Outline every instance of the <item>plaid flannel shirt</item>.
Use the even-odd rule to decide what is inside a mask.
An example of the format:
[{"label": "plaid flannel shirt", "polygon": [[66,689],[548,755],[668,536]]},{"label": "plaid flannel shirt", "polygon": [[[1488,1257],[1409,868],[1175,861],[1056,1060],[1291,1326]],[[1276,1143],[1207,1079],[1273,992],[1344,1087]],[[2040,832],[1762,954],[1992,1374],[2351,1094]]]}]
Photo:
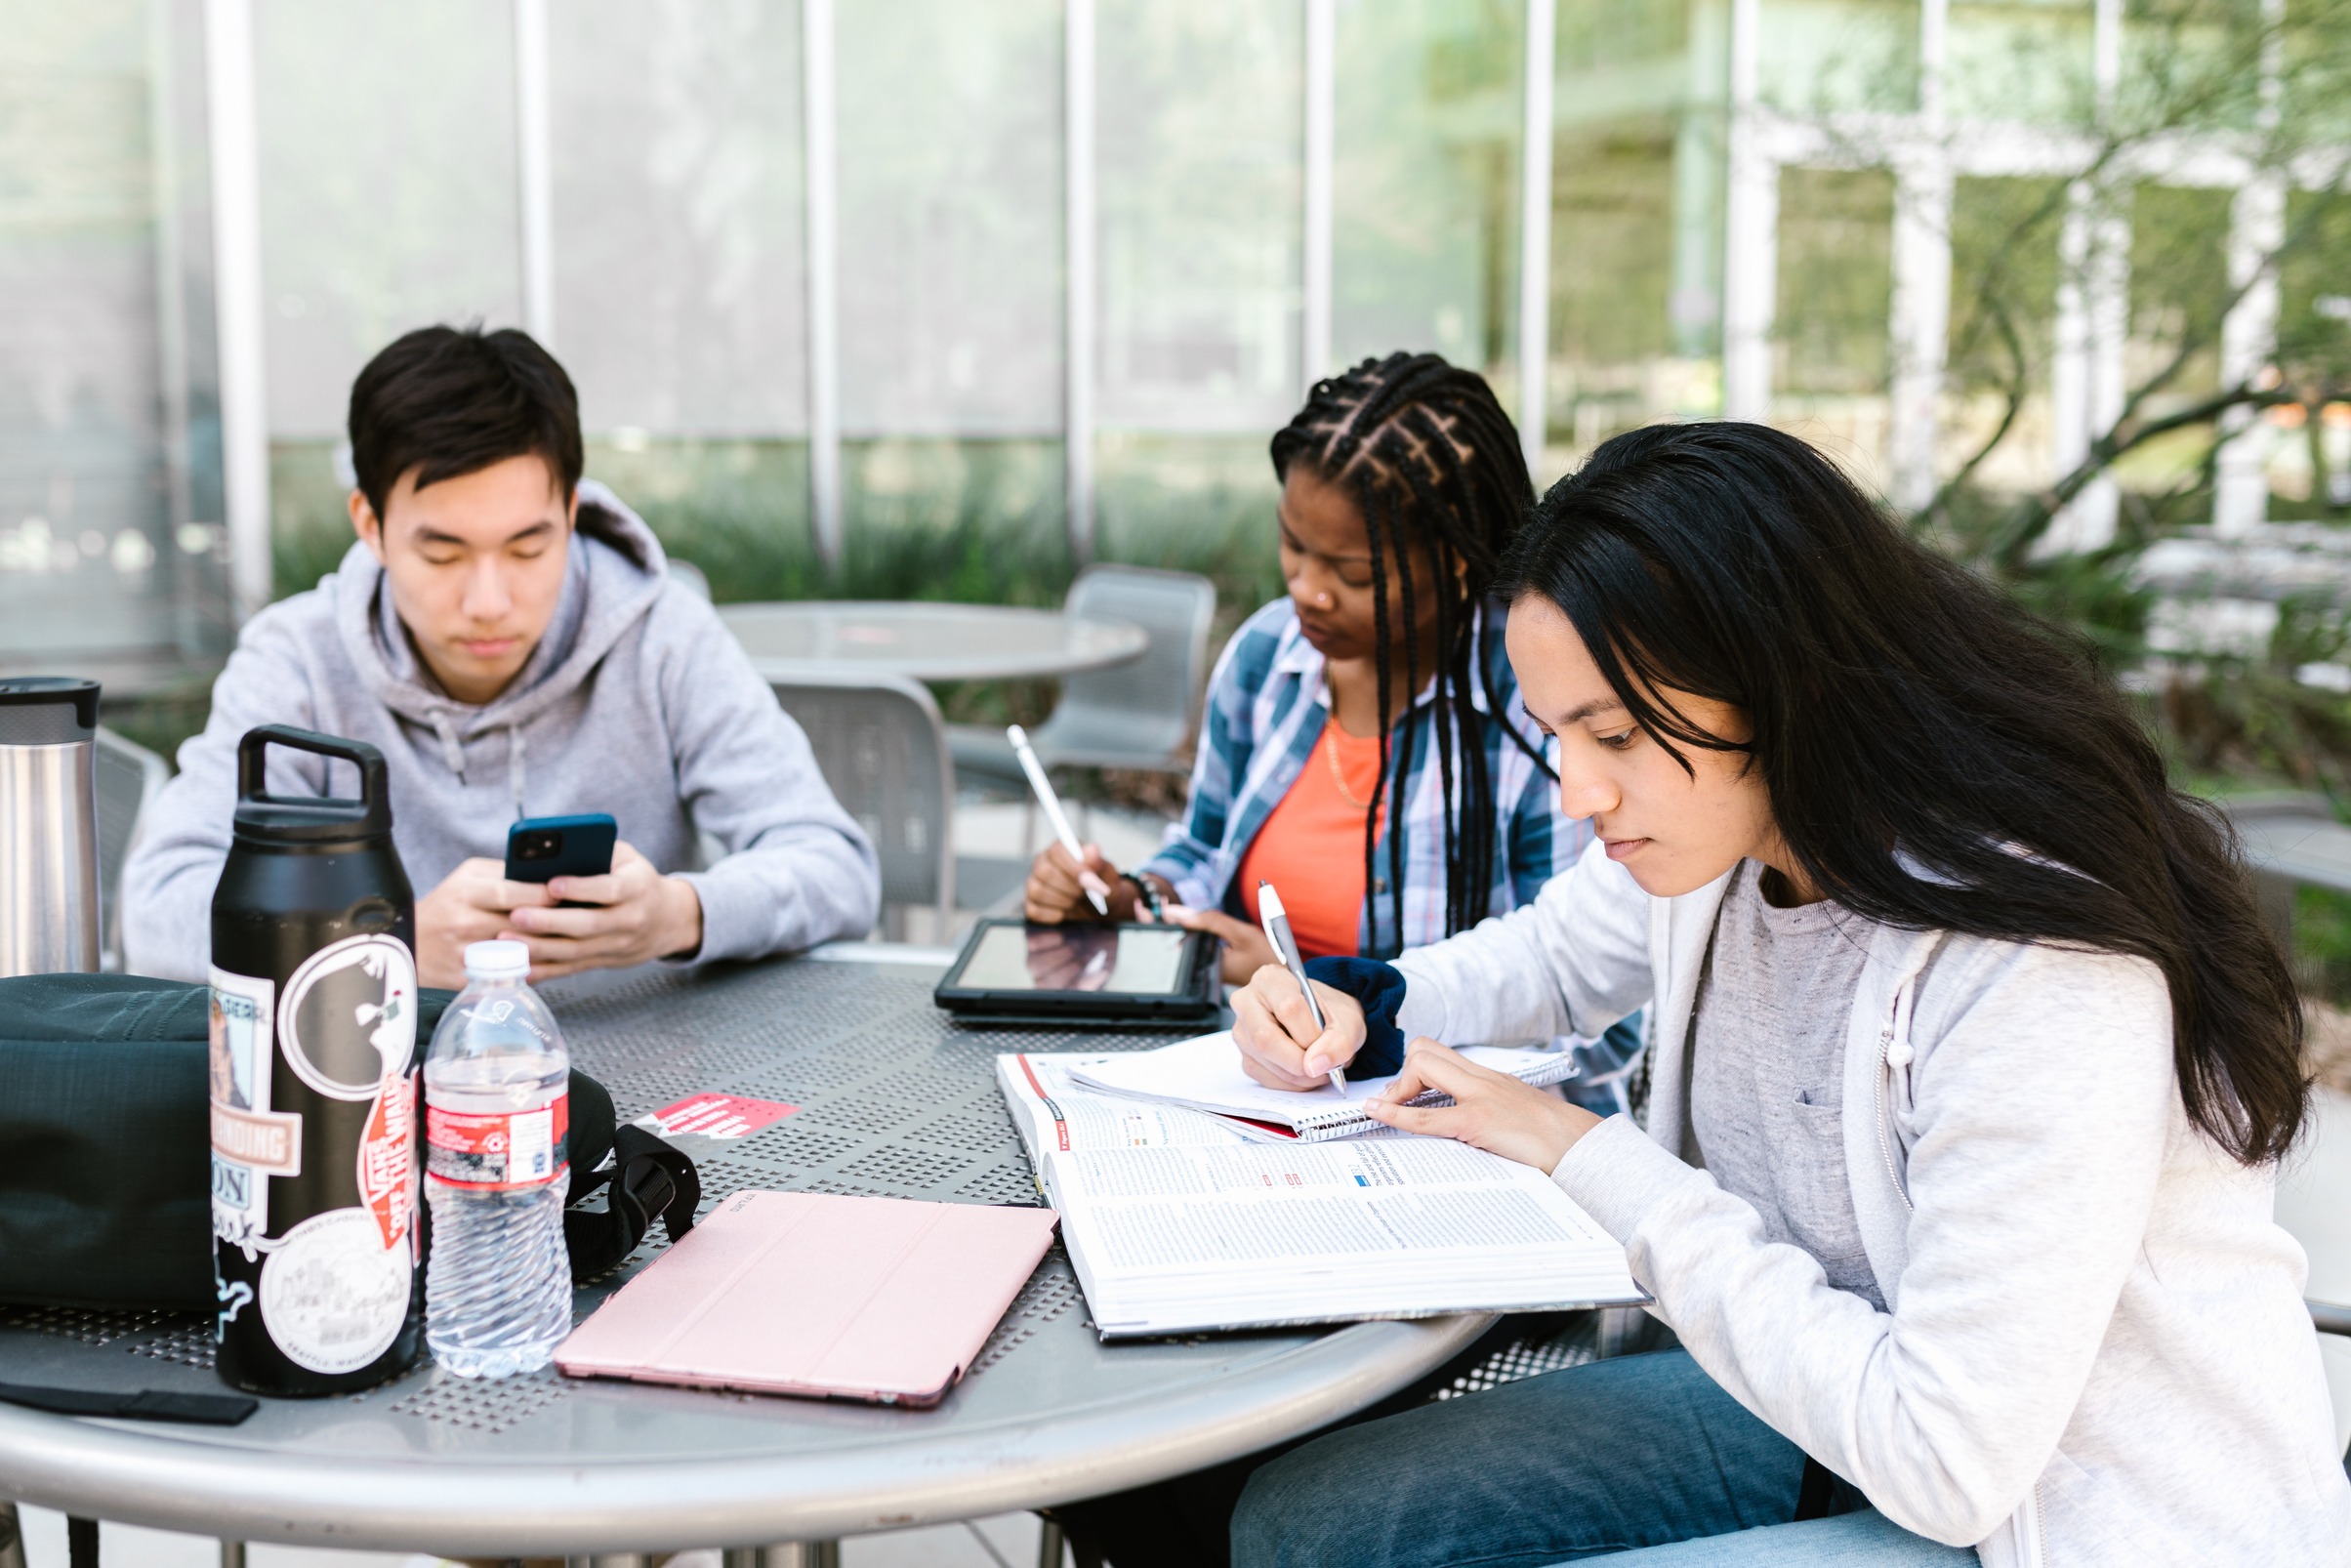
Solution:
[{"label": "plaid flannel shirt", "polygon": [[[1305,638],[1286,597],[1258,610],[1227,642],[1211,679],[1186,814],[1168,829],[1163,846],[1145,868],[1166,878],[1185,904],[1242,913],[1233,883],[1242,859],[1268,816],[1299,775],[1325,726],[1329,711],[1323,657]],[[1496,854],[1486,873],[1487,896],[1481,918],[1529,903],[1554,871],[1571,865],[1590,839],[1590,826],[1559,815],[1555,784],[1502,728],[1509,722],[1539,751],[1548,742],[1518,711],[1516,684],[1503,646],[1499,605],[1480,608],[1480,651],[1501,715],[1489,713],[1485,688],[1468,694],[1476,719],[1464,726],[1472,742],[1483,745],[1497,805]],[[1427,710],[1435,699],[1432,678],[1391,734],[1390,748],[1414,744],[1399,810],[1388,806],[1359,930],[1359,953],[1383,958],[1444,937],[1446,877],[1443,790]],[[1387,887],[1389,837],[1401,825],[1404,872],[1403,928],[1399,941]]]},{"label": "plaid flannel shirt", "polygon": [[[1184,904],[1243,915],[1234,885],[1241,860],[1260,828],[1302,770],[1324,729],[1329,710],[1323,656],[1305,639],[1287,597],[1257,611],[1227,642],[1212,675],[1186,814],[1168,829],[1160,851],[1141,868],[1166,878]],[[1528,904],[1553,874],[1574,864],[1591,839],[1591,825],[1560,815],[1556,784],[1501,727],[1509,722],[1547,758],[1551,743],[1525,719],[1502,639],[1503,608],[1481,606],[1479,649],[1501,715],[1490,712],[1484,687],[1469,693],[1497,802],[1496,854],[1488,872],[1487,916]],[[1359,954],[1378,958],[1443,939],[1445,907],[1444,805],[1441,775],[1422,712],[1434,701],[1433,678],[1390,736],[1391,749],[1421,728],[1402,793],[1407,809],[1389,807],[1359,929]],[[1603,1115],[1629,1109],[1627,1089],[1640,1053],[1640,1015],[1634,1014],[1596,1040],[1575,1040],[1581,1074],[1561,1087],[1566,1096]],[[1405,875],[1402,941],[1396,941],[1387,888],[1388,840],[1401,821]]]}]

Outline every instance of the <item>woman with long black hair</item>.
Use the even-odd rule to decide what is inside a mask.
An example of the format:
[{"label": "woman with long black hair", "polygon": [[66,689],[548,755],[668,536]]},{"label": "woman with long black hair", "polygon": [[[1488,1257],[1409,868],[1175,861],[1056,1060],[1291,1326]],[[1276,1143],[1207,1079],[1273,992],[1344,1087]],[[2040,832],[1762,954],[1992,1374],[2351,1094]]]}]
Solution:
[{"label": "woman with long black hair", "polygon": [[[1615,438],[1546,498],[1501,568],[1510,657],[1532,719],[1557,738],[1562,810],[1592,822],[1599,841],[1533,905],[1400,959],[1402,1002],[1383,1017],[1332,989],[1318,1033],[1292,984],[1268,972],[1236,1000],[1246,1062],[1261,1080],[1302,1088],[1389,1027],[1418,1038],[1378,1117],[1539,1166],[1620,1241],[1681,1348],[1588,1365],[1337,1431],[1258,1469],[1232,1523],[1237,1563],[1540,1565],[1648,1548],[1658,1562],[2344,1563],[2351,1560],[2351,1503],[2301,1291],[2305,1259],[2271,1217],[2272,1177],[2306,1114],[2298,1003],[2220,816],[2169,788],[2159,751],[2080,647],[1899,530],[1812,448],[1767,428],[1728,423],[1649,429]],[[1646,1120],[1598,1116],[1470,1065],[1442,1046],[1597,1030],[1637,1007],[1651,1010]],[[1402,1103],[1427,1088],[1454,1096],[1443,1109]]]}]

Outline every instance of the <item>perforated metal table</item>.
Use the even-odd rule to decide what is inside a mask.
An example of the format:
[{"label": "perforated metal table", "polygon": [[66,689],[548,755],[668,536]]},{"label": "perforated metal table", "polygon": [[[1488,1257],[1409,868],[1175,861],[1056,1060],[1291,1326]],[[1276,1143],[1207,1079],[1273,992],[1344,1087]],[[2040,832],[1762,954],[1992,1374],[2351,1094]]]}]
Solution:
[{"label": "perforated metal table", "polygon": [[[1073,1275],[1057,1248],[1036,1272],[957,1390],[929,1412],[563,1380],[552,1372],[489,1383],[447,1378],[429,1365],[367,1394],[321,1401],[272,1401],[236,1428],[197,1427],[63,1418],[0,1405],[0,1496],[90,1516],[223,1538],[483,1556],[600,1554],[804,1542],[1078,1500],[1214,1464],[1312,1429],[1400,1389],[1467,1345],[1491,1319],[1472,1317],[1103,1346],[1091,1329]],[[993,1055],[1005,1050],[1142,1049],[1152,1038],[958,1031],[930,1004],[936,954],[880,947],[829,949],[825,959],[563,983],[549,989],[579,1064],[607,1083],[624,1120],[708,1089],[792,1102],[802,1110],[702,1160],[707,1205],[744,1186],[992,1202],[1037,1201],[1028,1164],[993,1083]],[[209,1317],[192,1314],[0,1308],[0,1382],[216,1392]],[[615,1276],[578,1295],[583,1316],[665,1244],[657,1235]]]}]

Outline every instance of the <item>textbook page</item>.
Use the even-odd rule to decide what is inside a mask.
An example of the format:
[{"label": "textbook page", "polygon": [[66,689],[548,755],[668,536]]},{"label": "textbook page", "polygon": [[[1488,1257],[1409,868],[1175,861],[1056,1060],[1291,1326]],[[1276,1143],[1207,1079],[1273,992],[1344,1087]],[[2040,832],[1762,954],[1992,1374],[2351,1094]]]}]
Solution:
[{"label": "textbook page", "polygon": [[[1030,1154],[1032,1166],[1043,1171],[1042,1150],[1183,1144],[1225,1145],[1241,1142],[1292,1143],[1299,1138],[1289,1126],[1148,1102],[1093,1090],[1073,1077],[1072,1066],[1115,1060],[1115,1054],[1047,1053],[998,1056],[998,1082]],[[1372,1124],[1362,1136],[1408,1136],[1382,1124]]]},{"label": "textbook page", "polygon": [[[1065,1058],[1076,1081],[1092,1089],[1126,1096],[1300,1129],[1341,1127],[1354,1134],[1385,1129],[1361,1112],[1362,1103],[1394,1082],[1391,1076],[1349,1082],[1342,1091],[1327,1084],[1305,1093],[1269,1088],[1247,1076],[1229,1030],[1185,1040],[1152,1052]],[[1546,1086],[1575,1075],[1579,1067],[1572,1051],[1545,1048],[1518,1049],[1471,1046],[1460,1052],[1468,1061]]]},{"label": "textbook page", "polygon": [[1093,1317],[1104,1338],[1465,1311],[1532,1310],[1644,1300],[1619,1245],[1541,1173],[1449,1140],[1408,1137],[1311,1144],[1176,1145],[1051,1152],[1049,1183]]},{"label": "textbook page", "polygon": [[999,1085],[1041,1177],[1047,1152],[1178,1145],[1226,1146],[1250,1142],[1249,1136],[1212,1116],[1175,1106],[1153,1104],[1100,1093],[1075,1081],[1071,1071],[1077,1064],[1111,1061],[1116,1055],[1057,1054],[1002,1054],[997,1057]]}]

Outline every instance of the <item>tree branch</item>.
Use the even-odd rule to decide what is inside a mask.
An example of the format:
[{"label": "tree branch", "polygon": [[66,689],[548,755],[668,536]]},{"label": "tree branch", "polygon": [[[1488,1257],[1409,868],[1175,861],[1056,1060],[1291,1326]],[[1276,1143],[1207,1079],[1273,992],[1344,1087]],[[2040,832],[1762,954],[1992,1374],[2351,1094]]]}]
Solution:
[{"label": "tree branch", "polygon": [[2172,431],[2212,421],[2236,406],[2266,407],[2299,400],[2298,392],[2282,387],[2263,390],[2241,384],[2170,414],[2139,425],[2125,433],[2120,424],[2092,442],[2084,459],[2047,490],[2024,498],[2012,516],[2012,522],[1993,548],[1992,558],[2004,571],[2013,571],[2058,512],[2068,505],[2104,470],[2131,450]]}]

